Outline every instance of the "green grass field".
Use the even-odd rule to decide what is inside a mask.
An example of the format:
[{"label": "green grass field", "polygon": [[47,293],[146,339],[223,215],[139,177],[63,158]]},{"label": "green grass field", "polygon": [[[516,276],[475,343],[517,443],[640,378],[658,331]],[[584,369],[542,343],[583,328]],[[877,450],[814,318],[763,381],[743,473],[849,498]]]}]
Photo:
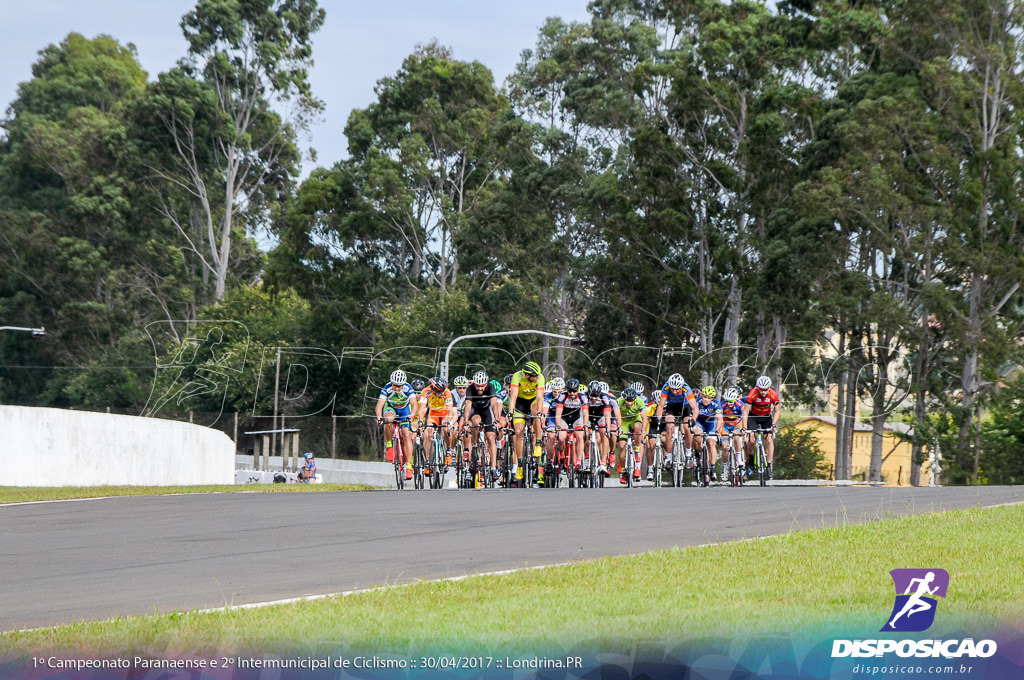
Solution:
[{"label": "green grass field", "polygon": [[213,655],[224,652],[283,653],[374,649],[406,654],[441,651],[474,655],[543,649],[572,650],[588,645],[620,647],[633,641],[683,640],[780,634],[820,638],[829,631],[853,631],[854,635],[874,636],[890,612],[893,601],[892,568],[946,568],[952,581],[931,634],[1024,627],[1024,504],[990,509],[971,509],[802,532],[763,539],[692,548],[667,550],[491,576],[381,588],[360,594],[257,609],[159,614],[0,635],[0,657],[63,651],[94,654]]}]

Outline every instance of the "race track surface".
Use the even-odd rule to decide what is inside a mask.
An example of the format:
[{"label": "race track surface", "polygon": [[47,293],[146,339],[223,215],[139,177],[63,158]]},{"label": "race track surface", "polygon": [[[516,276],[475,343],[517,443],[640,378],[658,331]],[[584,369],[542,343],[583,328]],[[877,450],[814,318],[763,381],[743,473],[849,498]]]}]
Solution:
[{"label": "race track surface", "polygon": [[558,563],[679,546],[689,546],[961,508],[1024,502],[1023,487],[876,488],[850,487],[685,488],[392,491],[334,493],[230,494],[133,497],[0,506],[0,631],[148,613],[209,608],[347,591],[380,585]]}]

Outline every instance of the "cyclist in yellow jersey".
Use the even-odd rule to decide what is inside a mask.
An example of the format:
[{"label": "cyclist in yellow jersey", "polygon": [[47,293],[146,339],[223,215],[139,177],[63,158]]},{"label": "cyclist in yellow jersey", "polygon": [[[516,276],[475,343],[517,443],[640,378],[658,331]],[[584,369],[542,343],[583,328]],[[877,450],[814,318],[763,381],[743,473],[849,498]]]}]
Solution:
[{"label": "cyclist in yellow jersey", "polygon": [[542,454],[541,442],[543,425],[542,412],[545,381],[538,363],[530,361],[524,364],[522,369],[513,375],[509,389],[509,402],[515,434],[514,439],[515,455],[518,460],[523,454],[525,420],[527,415],[532,415],[532,429],[535,437],[534,456],[539,458]]},{"label": "cyclist in yellow jersey", "polygon": [[[656,416],[659,403],[655,397],[648,403],[645,411],[646,415],[642,435],[646,443],[645,445],[648,468],[647,481],[653,481],[655,473],[654,468],[654,452],[656,435],[660,434],[660,427],[654,424],[658,421]],[[652,424],[654,428],[653,433],[655,437],[647,438],[647,434],[652,434]]]}]

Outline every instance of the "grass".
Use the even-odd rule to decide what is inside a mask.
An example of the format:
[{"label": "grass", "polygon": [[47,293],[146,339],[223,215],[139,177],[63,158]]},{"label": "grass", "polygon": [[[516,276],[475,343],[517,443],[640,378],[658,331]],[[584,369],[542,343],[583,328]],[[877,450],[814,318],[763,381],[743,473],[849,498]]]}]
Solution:
[{"label": "grass", "polygon": [[381,653],[412,654],[440,651],[475,655],[544,649],[567,652],[596,645],[621,649],[633,641],[671,641],[785,634],[818,641],[829,631],[854,631],[844,635],[875,636],[892,609],[893,587],[888,571],[899,567],[944,568],[951,574],[950,590],[928,635],[1010,628],[1023,629],[1024,505],[988,509],[972,509],[795,533],[771,538],[597,560],[495,576],[478,576],[456,581],[429,582],[268,608],[207,613],[185,612],[75,624],[51,629],[0,634],[0,658],[63,651],[97,654],[173,656],[233,653],[335,653],[372,649]]},{"label": "grass", "polygon": [[347,484],[325,484],[316,485],[292,484],[201,485],[191,486],[154,486],[150,487],[128,486],[52,487],[8,487],[0,486],[0,504],[25,502],[80,499],[118,496],[184,494],[195,493],[287,493],[302,492],[311,493],[347,490],[365,490],[373,487]]}]

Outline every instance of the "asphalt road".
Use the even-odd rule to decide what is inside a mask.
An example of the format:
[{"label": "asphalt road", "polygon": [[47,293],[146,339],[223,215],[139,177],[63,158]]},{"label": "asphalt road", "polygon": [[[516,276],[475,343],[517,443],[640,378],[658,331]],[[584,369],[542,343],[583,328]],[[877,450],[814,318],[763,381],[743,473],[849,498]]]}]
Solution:
[{"label": "asphalt road", "polygon": [[208,608],[346,591],[380,585],[572,561],[678,546],[689,546],[959,508],[1024,502],[1024,487],[875,488],[849,487],[688,488],[391,491],[349,493],[231,494],[136,497],[0,506],[0,630],[38,627],[118,616]]}]

